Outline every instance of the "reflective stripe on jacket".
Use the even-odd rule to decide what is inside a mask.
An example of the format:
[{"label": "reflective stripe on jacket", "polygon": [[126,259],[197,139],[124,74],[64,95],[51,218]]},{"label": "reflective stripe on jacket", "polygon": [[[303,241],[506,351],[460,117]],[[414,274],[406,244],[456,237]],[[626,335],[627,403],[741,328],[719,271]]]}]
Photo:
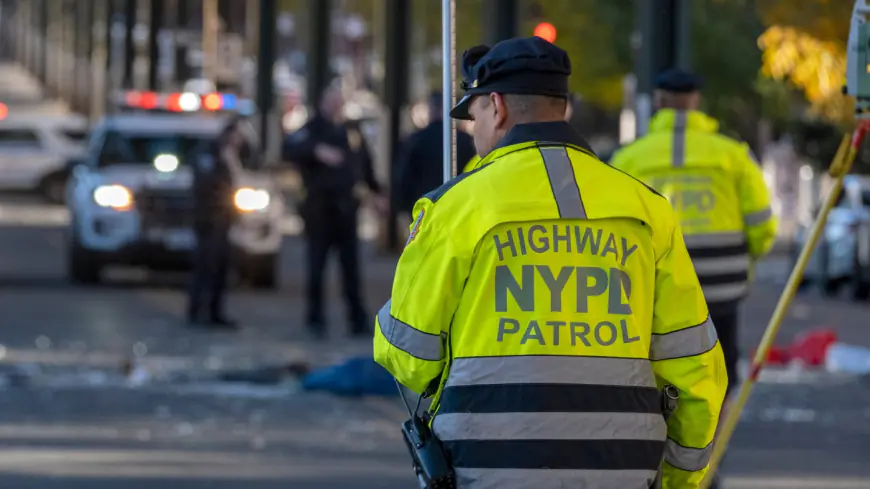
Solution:
[{"label": "reflective stripe on jacket", "polygon": [[708,302],[712,305],[733,304],[745,296],[748,290],[751,262],[767,253],[774,244],[776,233],[776,221],[771,211],[770,196],[761,171],[747,146],[718,134],[718,123],[700,112],[665,109],[658,112],[651,121],[649,134],[617,152],[611,162],[613,166],[628,173],[654,188],[670,200],[680,220],[688,248]]},{"label": "reflective stripe on jacket", "polygon": [[[420,393],[434,381],[441,382],[433,403],[433,428],[449,451],[461,488],[595,487],[601,489],[647,489],[664,457],[664,489],[697,487],[705,471],[727,382],[721,350],[675,216],[667,201],[640,182],[600,162],[582,139],[565,122],[518,125],[473,170],[454,179],[417,202],[409,239],[398,264],[391,298],[377,314],[374,357],[403,384]],[[669,383],[680,389],[681,405],[666,425],[661,413],[660,388]]]}]

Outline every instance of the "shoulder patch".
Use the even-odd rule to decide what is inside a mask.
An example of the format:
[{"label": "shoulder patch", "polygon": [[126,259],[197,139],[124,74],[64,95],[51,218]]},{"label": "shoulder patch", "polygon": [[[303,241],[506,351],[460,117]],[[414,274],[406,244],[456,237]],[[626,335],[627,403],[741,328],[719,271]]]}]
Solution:
[{"label": "shoulder patch", "polygon": [[405,246],[411,243],[415,238],[419,232],[421,224],[423,218],[425,213],[425,209],[421,209],[410,231],[408,239]]}]

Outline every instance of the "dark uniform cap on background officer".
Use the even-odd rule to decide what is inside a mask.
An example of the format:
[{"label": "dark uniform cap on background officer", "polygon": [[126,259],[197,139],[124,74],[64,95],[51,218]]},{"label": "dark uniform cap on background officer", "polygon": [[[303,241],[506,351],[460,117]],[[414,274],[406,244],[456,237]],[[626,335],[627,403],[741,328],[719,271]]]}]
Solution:
[{"label": "dark uniform cap on background officer", "polygon": [[654,83],[655,88],[661,90],[676,93],[689,93],[701,90],[703,87],[703,81],[699,76],[678,68],[674,68],[665,71],[661,73],[655,78]]},{"label": "dark uniform cap on background officer", "polygon": [[462,65],[462,72],[464,79],[461,85],[465,92],[464,96],[451,111],[450,116],[456,119],[471,120],[468,110],[473,96],[495,92],[505,94],[543,95],[568,99],[569,94],[568,78],[571,73],[571,67],[568,55],[564,50],[547,41],[537,37],[504,40],[491,47],[483,45],[472,47],[463,54]]}]

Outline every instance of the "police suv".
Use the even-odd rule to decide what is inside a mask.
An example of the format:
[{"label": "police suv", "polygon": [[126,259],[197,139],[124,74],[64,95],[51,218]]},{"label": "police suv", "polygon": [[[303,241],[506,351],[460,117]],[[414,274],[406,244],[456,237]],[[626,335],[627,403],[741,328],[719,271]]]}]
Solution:
[{"label": "police suv", "polygon": [[[67,189],[67,200],[70,212],[68,262],[68,276],[74,283],[95,283],[100,281],[102,269],[108,265],[144,266],[151,269],[174,270],[189,268],[191,253],[195,246],[193,194],[192,189],[193,175],[190,166],[218,135],[225,121],[220,109],[233,109],[241,102],[231,95],[211,94],[201,96],[188,93],[164,96],[146,92],[126,95],[127,105],[149,111],[105,116],[92,130],[84,158],[76,162]],[[280,224],[284,211],[283,198],[266,173],[253,168],[245,168],[234,197],[240,216],[231,231],[235,269],[242,280],[257,288],[272,288],[277,285],[278,261],[282,239]]]}]

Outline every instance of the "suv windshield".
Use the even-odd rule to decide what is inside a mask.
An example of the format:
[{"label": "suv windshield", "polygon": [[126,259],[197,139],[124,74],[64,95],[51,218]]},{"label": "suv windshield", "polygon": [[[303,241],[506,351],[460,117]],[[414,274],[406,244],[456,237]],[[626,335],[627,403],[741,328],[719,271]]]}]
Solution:
[{"label": "suv windshield", "polygon": [[145,135],[122,133],[115,131],[108,131],[99,157],[99,167],[117,164],[152,164],[157,156],[165,154],[176,156],[182,165],[196,155],[209,150],[209,144],[214,138],[198,135],[158,134],[151,134]]}]

